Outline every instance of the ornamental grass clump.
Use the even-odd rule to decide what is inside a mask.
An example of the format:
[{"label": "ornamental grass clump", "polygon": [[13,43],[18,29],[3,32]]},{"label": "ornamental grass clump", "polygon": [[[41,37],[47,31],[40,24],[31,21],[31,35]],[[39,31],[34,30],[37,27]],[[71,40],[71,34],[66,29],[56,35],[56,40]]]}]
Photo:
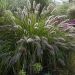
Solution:
[{"label": "ornamental grass clump", "polygon": [[[22,12],[20,8],[19,8],[17,12],[19,12],[18,13],[17,17],[15,14],[15,16],[9,11],[7,11],[6,15],[5,13],[6,17],[5,15],[6,20],[9,20],[5,23],[4,21],[3,24],[13,24],[11,25],[6,25],[0,26],[0,75],[41,75],[45,74],[60,75],[65,75],[62,73],[66,73],[64,74],[66,75],[72,74],[71,75],[73,74],[69,72],[73,71],[71,69],[71,64],[70,59],[71,61],[71,55],[73,51],[74,53],[75,47],[75,39],[66,32],[61,32],[61,31],[58,26],[59,23],[63,20],[64,20],[63,16],[51,16],[49,17],[47,22],[46,23],[45,18],[40,17],[39,20],[35,20],[37,19],[35,14],[31,12],[30,11],[30,6],[28,7],[24,6],[24,9],[23,7]],[[40,3],[35,6],[37,6],[38,5],[39,9],[40,7]],[[29,5],[31,4],[29,3],[28,3]],[[39,10],[38,7],[37,10]],[[33,8],[36,9],[35,7]],[[13,22],[15,23],[10,23]],[[1,29],[2,27],[2,31]]]},{"label": "ornamental grass clump", "polygon": [[[42,20],[42,18],[36,22],[35,14],[34,16],[33,14],[28,17],[24,18],[24,20],[19,19],[21,18],[15,17],[15,20],[16,26],[19,25],[21,26],[17,27],[18,31],[15,31],[14,34],[16,34],[11,36],[15,38],[13,39],[12,37],[11,42],[12,40],[13,42],[7,44],[7,41],[4,42],[6,43],[4,48],[6,48],[2,50],[8,49],[8,50],[4,52],[2,51],[0,58],[1,59],[0,64],[1,68],[0,66],[0,74],[3,75],[10,75],[8,74],[12,75],[13,73],[13,75],[17,74],[26,72],[27,75],[33,75],[38,74],[47,73],[49,72],[53,74],[58,72],[58,74],[61,73],[57,70],[62,70],[66,72],[66,74],[68,69],[68,75],[70,71],[69,70],[70,65],[67,63],[70,63],[70,58],[68,57],[72,54],[70,54],[73,49],[74,51],[75,46],[72,42],[73,39],[68,38],[70,37],[65,36],[66,34],[68,35],[67,33],[61,32],[57,26],[49,26],[49,28],[46,24],[45,26],[45,21],[44,17]],[[11,40],[8,40],[9,43],[10,41]],[[14,47],[13,49],[12,51],[12,47]],[[10,39],[11,37],[7,38]],[[7,39],[6,37],[5,39]],[[6,61],[8,62],[5,62]]]}]

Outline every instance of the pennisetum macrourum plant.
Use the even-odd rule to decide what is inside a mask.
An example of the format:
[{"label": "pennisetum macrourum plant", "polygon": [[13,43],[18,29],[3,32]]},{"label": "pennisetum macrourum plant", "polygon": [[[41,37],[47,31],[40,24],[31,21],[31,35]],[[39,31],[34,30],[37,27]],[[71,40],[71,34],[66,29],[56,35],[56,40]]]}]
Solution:
[{"label": "pennisetum macrourum plant", "polygon": [[[9,11],[5,10],[7,11],[5,15],[4,15],[6,22],[7,25],[4,26],[0,26],[0,29],[2,28],[3,31],[0,30],[0,43],[0,75],[41,75],[46,73],[53,75],[69,75],[71,71],[70,66],[71,66],[70,62],[72,50],[73,52],[75,48],[75,42],[74,44],[75,38],[74,40],[73,36],[70,36],[69,33],[62,31],[61,33],[60,27],[59,29],[58,24],[64,20],[63,16],[50,16],[46,22],[46,19],[44,18],[39,18],[39,20],[35,20],[37,19],[35,14],[31,12],[30,11],[30,7],[27,8],[25,5],[23,9],[18,8],[17,15],[15,13],[14,15]],[[37,11],[39,11],[40,6],[40,2],[38,5],[37,3]],[[7,24],[13,24],[10,26]],[[30,5],[30,1],[28,4]],[[34,9],[36,10],[35,6]],[[4,22],[5,21],[1,22],[4,23]]]}]

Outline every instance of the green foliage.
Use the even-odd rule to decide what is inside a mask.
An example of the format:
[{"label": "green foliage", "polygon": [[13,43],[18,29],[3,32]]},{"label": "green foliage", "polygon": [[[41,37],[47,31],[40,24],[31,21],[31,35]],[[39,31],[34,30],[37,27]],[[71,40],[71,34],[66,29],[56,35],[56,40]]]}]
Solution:
[{"label": "green foliage", "polygon": [[75,6],[73,6],[69,8],[67,12],[68,15],[70,19],[75,19]]},{"label": "green foliage", "polygon": [[40,63],[36,63],[33,65],[33,69],[35,73],[40,73],[38,72],[42,71],[42,65]]},{"label": "green foliage", "polygon": [[22,70],[20,70],[19,75],[26,75],[26,73]]},{"label": "green foliage", "polygon": [[52,14],[57,15],[66,15],[68,7],[69,7],[69,4],[68,3],[64,3],[64,4],[56,6],[56,7],[52,12]]},{"label": "green foliage", "polygon": [[34,0],[38,3],[40,3],[46,5],[48,1],[49,0]]},{"label": "green foliage", "polygon": [[7,4],[6,0],[0,0],[0,11],[2,9],[6,9]]},{"label": "green foliage", "polygon": [[6,25],[8,24],[9,26],[11,24],[12,25],[16,23],[14,23],[15,19],[15,18],[10,10],[4,10],[3,13],[2,17],[0,17],[0,24],[3,25],[7,24]]}]

